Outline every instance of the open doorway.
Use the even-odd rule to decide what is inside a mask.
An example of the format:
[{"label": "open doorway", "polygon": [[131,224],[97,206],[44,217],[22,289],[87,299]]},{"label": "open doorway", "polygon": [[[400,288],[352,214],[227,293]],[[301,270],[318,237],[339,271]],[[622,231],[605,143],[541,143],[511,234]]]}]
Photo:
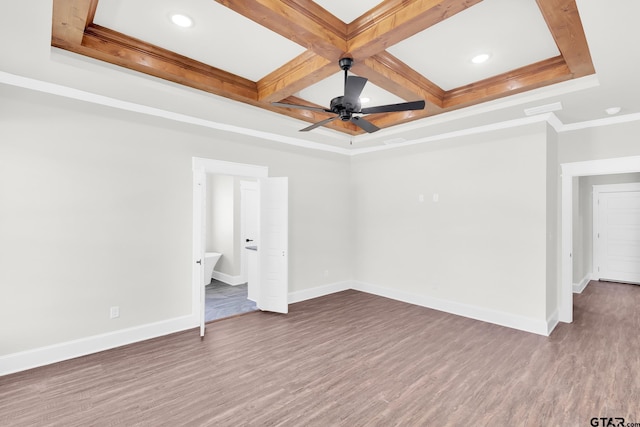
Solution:
[{"label": "open doorway", "polygon": [[[257,240],[260,246],[253,249],[247,263],[248,271],[246,275],[249,279],[248,292],[251,296],[251,264],[254,268],[255,303],[259,310],[286,314],[288,310],[288,177],[268,177],[268,168],[261,166],[236,163],[193,157],[193,239],[192,294],[194,321],[200,324],[200,336],[205,337],[205,315],[206,287],[211,281],[205,265],[207,249],[207,228],[208,212],[207,201],[208,175],[231,176],[235,181],[238,177],[255,180],[259,221]],[[245,236],[243,242],[234,241],[239,251],[248,250],[243,244],[248,243]],[[224,258],[224,253],[217,252],[213,254],[217,261]],[[230,279],[236,277],[229,274]],[[239,281],[243,278],[241,272]]]},{"label": "open doorway", "polygon": [[561,195],[562,199],[561,222],[562,235],[561,240],[561,275],[559,320],[568,323],[573,322],[573,296],[574,254],[573,240],[574,230],[574,190],[578,190],[574,179],[579,177],[634,173],[640,172],[640,156],[596,160],[562,164],[562,190]]},{"label": "open doorway", "polygon": [[205,322],[221,319],[257,310],[256,297],[249,299],[248,266],[247,247],[257,247],[259,230],[259,206],[257,202],[257,183],[256,178],[217,174],[207,174],[205,278],[205,293]]}]

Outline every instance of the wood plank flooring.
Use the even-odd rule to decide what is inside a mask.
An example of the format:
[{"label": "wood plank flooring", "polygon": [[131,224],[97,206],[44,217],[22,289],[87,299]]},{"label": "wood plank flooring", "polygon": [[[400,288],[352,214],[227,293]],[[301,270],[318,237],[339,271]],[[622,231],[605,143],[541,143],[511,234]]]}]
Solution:
[{"label": "wood plank flooring", "polygon": [[353,291],[348,291],[292,305],[288,316],[257,312],[208,324],[206,340],[200,341],[196,329],[0,378],[0,426],[447,426],[589,426],[592,417],[624,417],[626,422],[640,422],[640,286],[592,282],[582,295],[575,295],[574,324],[560,324],[548,338]]}]

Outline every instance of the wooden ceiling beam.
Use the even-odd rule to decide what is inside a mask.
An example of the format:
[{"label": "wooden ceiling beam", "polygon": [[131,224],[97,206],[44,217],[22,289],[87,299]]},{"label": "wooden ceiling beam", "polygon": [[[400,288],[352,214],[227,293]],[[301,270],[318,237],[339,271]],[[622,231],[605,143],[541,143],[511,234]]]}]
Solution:
[{"label": "wooden ceiling beam", "polygon": [[339,20],[317,5],[313,8],[320,16],[300,6],[303,1],[259,0],[216,0],[217,2],[267,28],[331,61],[337,62],[346,50],[346,26],[342,23],[343,31],[338,30],[341,25]]},{"label": "wooden ceiling beam", "polygon": [[257,88],[255,83],[249,80],[164,49],[130,37],[112,30],[94,24],[88,27],[85,33],[82,45],[75,46],[71,50],[98,59],[164,79],[239,101],[251,103],[257,106]]},{"label": "wooden ceiling beam", "polygon": [[[310,104],[292,95],[303,89],[338,72],[337,59],[347,55],[355,59],[353,72],[368,79],[374,84],[406,100],[426,99],[426,110],[370,115],[366,119],[382,128],[537,88],[595,72],[578,12],[575,0],[536,0],[562,55],[446,92],[389,53],[385,49],[478,3],[483,0],[385,0],[347,26],[312,0],[215,0],[221,4],[304,47],[308,50],[260,80],[255,82],[91,23],[99,0],[53,0],[52,45],[101,60],[282,114],[314,124],[333,115],[320,112],[272,107],[271,101]],[[337,120],[326,126],[353,135],[363,134],[363,130],[351,123]]]},{"label": "wooden ceiling beam", "polygon": [[371,57],[367,58],[362,61],[354,63],[353,69],[354,73],[366,78],[374,84],[402,98],[407,101],[412,101],[423,99],[427,102],[427,108],[436,111],[441,110],[445,93],[442,89],[427,79],[394,56],[385,51]]},{"label": "wooden ceiling beam", "polygon": [[449,110],[459,108],[534,89],[573,78],[570,71],[562,56],[549,59],[545,60],[496,76],[448,91],[444,99],[444,109]]},{"label": "wooden ceiling beam", "polygon": [[347,49],[357,62],[386,50],[387,48],[436,24],[478,3],[483,0],[411,0],[395,1],[383,14],[378,9],[374,9],[360,20],[355,23],[364,27],[362,29],[349,27],[347,33],[354,36],[348,40]]},{"label": "wooden ceiling beam", "polygon": [[312,0],[253,0],[240,2],[229,0],[216,0],[221,4],[265,27],[295,42],[308,49],[306,52],[274,71],[257,82],[259,99],[265,102],[279,101],[339,71],[336,64],[346,50],[346,24],[325,10]]},{"label": "wooden ceiling beam", "polygon": [[336,63],[318,55],[310,50],[307,50],[296,58],[263,78],[257,82],[258,94],[258,99],[264,102],[270,102],[279,101],[298,92],[303,89],[338,72],[339,70]]},{"label": "wooden ceiling beam", "polygon": [[52,32],[52,40],[59,45],[79,45],[82,41],[85,30],[92,21],[97,5],[97,0],[53,0],[53,7]]},{"label": "wooden ceiling beam", "polygon": [[595,73],[586,38],[575,0],[536,0],[539,8],[543,16],[561,54],[574,77],[581,77]]}]

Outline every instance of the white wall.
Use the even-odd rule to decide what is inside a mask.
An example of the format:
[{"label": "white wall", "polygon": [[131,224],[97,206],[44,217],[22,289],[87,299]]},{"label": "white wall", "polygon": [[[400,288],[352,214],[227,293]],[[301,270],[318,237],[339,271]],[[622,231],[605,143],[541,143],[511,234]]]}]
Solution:
[{"label": "white wall", "polygon": [[[352,278],[351,223],[348,158],[328,153],[275,149],[258,140],[246,141],[217,132],[15,88],[2,87],[0,137],[0,356],[191,314],[192,186],[192,156],[268,166],[270,176],[288,176],[290,184],[290,291],[297,291]],[[120,319],[109,320],[109,306],[120,306]]]},{"label": "white wall", "polygon": [[216,265],[216,270],[225,274],[234,275],[236,266],[235,253],[236,240],[235,229],[236,224],[234,188],[234,176],[211,174],[207,176],[208,184],[207,190],[208,194],[207,203],[207,251],[222,253],[223,255]]},{"label": "white wall", "polygon": [[[385,288],[391,288],[420,297],[436,298],[493,312],[530,319],[534,322],[547,322],[547,252],[556,242],[547,243],[548,221],[556,222],[555,214],[547,216],[547,205],[555,211],[555,205],[547,196],[548,162],[556,155],[548,154],[547,127],[541,123],[517,129],[461,138],[415,147],[356,157],[351,164],[355,199],[356,235],[355,254],[356,280]],[[439,202],[433,202],[433,193],[439,193]],[[419,194],[424,194],[425,202],[419,202]]]}]

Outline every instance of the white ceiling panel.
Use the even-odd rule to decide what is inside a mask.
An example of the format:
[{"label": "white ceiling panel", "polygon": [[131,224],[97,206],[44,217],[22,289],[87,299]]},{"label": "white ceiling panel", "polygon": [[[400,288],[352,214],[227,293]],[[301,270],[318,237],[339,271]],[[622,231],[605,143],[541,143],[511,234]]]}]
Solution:
[{"label": "white ceiling panel", "polygon": [[381,3],[381,0],[358,0],[356,1],[352,0],[348,1],[340,0],[315,0],[315,2],[345,23],[350,23],[374,7]]},{"label": "white ceiling panel", "polygon": [[[211,0],[100,0],[94,21],[95,23],[226,71],[254,81],[258,80],[302,53],[305,49],[292,41],[279,35]],[[191,28],[180,28],[172,23],[170,18],[173,13],[179,13],[189,16],[195,22]]]},{"label": "white ceiling panel", "polygon": [[[445,90],[449,90],[525,66],[560,54],[535,0],[486,0],[477,4],[389,48],[389,52]],[[482,64],[473,64],[470,59],[479,53],[487,53],[491,56],[488,61]]]}]

